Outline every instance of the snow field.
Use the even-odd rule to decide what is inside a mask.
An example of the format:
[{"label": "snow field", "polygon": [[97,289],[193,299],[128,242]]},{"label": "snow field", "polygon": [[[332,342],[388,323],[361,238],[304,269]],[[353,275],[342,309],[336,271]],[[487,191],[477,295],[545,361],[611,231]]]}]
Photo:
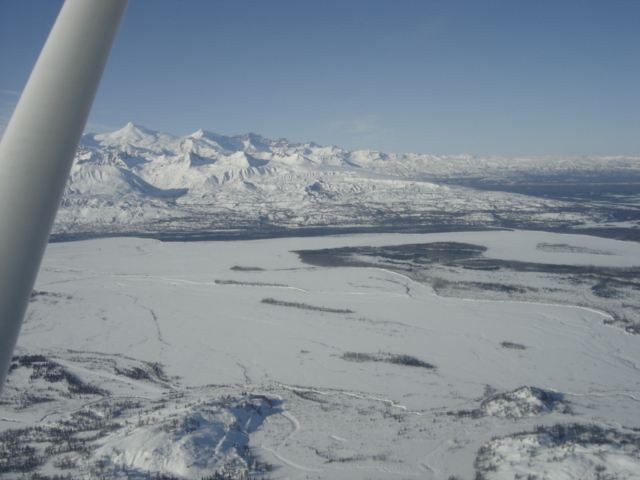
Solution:
[{"label": "snow field", "polygon": [[[160,362],[169,378],[167,384],[202,403],[212,384],[282,399],[278,412],[256,418],[246,441],[260,458],[276,466],[277,478],[401,478],[408,476],[436,479],[455,474],[471,479],[476,451],[495,435],[501,437],[542,424],[596,420],[612,425],[638,428],[637,403],[640,394],[637,337],[603,324],[606,315],[593,310],[566,306],[440,298],[431,289],[400,274],[373,268],[322,268],[302,264],[293,250],[363,245],[369,246],[444,241],[466,242],[488,247],[485,256],[512,260],[621,266],[640,265],[640,245],[586,237],[530,232],[475,232],[425,235],[378,235],[283,239],[239,242],[173,243],[121,238],[49,245],[35,289],[60,296],[40,296],[32,304],[20,338],[19,352],[40,353],[64,360],[80,374],[112,384],[115,378],[106,367],[72,359],[70,351],[95,352],[108,358],[128,358],[143,362]],[[115,464],[197,478],[229,458],[230,448],[200,459],[195,444],[215,450],[220,443],[216,417],[209,417],[206,428],[180,440],[146,429],[130,433],[126,440],[117,431],[97,450]],[[503,415],[490,410],[471,416],[490,395],[515,390],[523,385],[558,393],[572,413],[555,410]],[[344,353],[407,355],[436,366],[432,369],[375,361],[346,361]],[[157,398],[162,387],[118,380],[113,392]],[[574,246],[573,252],[538,248],[540,243]],[[141,447],[164,454],[145,457],[135,453]],[[505,348],[503,342],[524,345],[527,349]],[[264,304],[265,297],[287,304]],[[17,416],[29,422],[26,412]],[[189,462],[200,466],[189,470]],[[524,411],[507,406],[510,412]]]}]

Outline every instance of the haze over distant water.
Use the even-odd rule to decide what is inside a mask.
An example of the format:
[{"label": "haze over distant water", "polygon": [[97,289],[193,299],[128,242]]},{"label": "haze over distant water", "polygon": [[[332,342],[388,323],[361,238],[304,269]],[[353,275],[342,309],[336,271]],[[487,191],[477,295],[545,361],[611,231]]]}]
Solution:
[{"label": "haze over distant water", "polygon": [[[638,1],[592,2],[565,0],[548,2],[388,0],[363,0],[310,2],[230,0],[193,2],[137,0],[130,4],[89,122],[88,131],[109,132],[130,121],[155,130],[185,135],[202,128],[222,133],[259,132],[267,138],[284,137],[302,143],[312,140],[324,145],[338,145],[349,150],[364,149],[431,154],[518,155],[635,155],[639,154],[640,94],[636,84],[640,73],[640,40],[637,27],[640,14]],[[0,3],[0,42],[11,47],[0,50],[0,131],[5,125],[63,0],[23,0]]]}]

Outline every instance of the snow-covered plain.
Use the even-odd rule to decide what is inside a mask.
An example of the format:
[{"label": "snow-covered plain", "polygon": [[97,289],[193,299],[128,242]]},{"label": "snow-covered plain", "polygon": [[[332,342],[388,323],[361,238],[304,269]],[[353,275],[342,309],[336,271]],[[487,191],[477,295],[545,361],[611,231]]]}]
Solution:
[{"label": "snow-covered plain", "polygon": [[[498,231],[417,235],[384,234],[220,242],[163,243],[155,240],[114,238],[49,245],[16,353],[23,357],[40,355],[101,391],[69,392],[61,380],[44,382],[41,357],[14,364],[0,407],[0,429],[63,427],[69,419],[88,418],[97,426],[75,436],[91,436],[88,450],[58,449],[40,462],[40,473],[125,477],[159,473],[196,479],[218,472],[283,479],[321,479],[490,478],[621,478],[640,478],[640,386],[638,337],[606,323],[609,314],[593,309],[566,305],[583,303],[581,298],[565,298],[562,304],[440,297],[429,285],[384,268],[337,268],[305,265],[293,251],[357,246],[380,246],[454,241],[487,247],[484,257],[542,263],[625,267],[640,266],[640,244],[581,236],[534,232]],[[552,287],[550,278],[540,277],[539,288]],[[38,450],[52,443],[41,439]]]}]

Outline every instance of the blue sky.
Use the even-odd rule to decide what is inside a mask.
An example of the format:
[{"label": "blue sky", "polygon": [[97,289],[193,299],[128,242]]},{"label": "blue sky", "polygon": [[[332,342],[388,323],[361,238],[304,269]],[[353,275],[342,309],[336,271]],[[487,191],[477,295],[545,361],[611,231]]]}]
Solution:
[{"label": "blue sky", "polygon": [[[438,154],[517,155],[640,155],[640,1],[636,0],[228,0],[131,0],[89,120],[87,131],[104,132],[118,129],[130,121],[152,129],[183,136],[201,129],[232,135],[251,131],[269,138],[285,137],[296,142],[309,141],[346,148]],[[61,6],[62,0],[0,0],[0,129],[3,128]]]}]

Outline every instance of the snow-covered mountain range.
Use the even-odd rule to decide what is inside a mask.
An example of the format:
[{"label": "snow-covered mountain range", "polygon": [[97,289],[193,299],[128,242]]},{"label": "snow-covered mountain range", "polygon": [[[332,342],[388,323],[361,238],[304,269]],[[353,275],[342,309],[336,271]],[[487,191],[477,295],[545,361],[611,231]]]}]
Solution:
[{"label": "snow-covered mountain range", "polygon": [[[129,124],[118,132],[83,137],[56,222],[54,240],[101,236],[146,236],[151,238],[105,238],[50,244],[44,258],[0,404],[0,477],[39,480],[95,478],[186,480],[308,479],[352,480],[542,478],[637,478],[640,469],[639,372],[640,158],[518,158],[450,157],[358,151],[266,139],[252,133],[231,137],[201,131],[180,138]],[[251,239],[244,241],[163,242],[158,240],[209,240],[219,238]],[[489,227],[519,227],[510,231],[470,231]],[[567,232],[616,236],[633,242]]]},{"label": "snow-covered mountain range", "polygon": [[226,136],[200,130],[190,135],[181,137],[154,131],[129,123],[123,129],[107,134],[85,134],[81,142],[54,229],[54,234],[75,235],[135,234],[178,235],[229,230],[246,232],[323,227],[373,227],[418,228],[425,225],[496,226],[528,225],[542,228],[617,220],[606,209],[580,206],[561,200],[474,189],[463,186],[471,180],[477,183],[514,183],[533,176],[619,174],[640,175],[640,157],[586,157],[512,158],[382,153],[374,151],[347,151],[335,146],[293,143],[285,139],[269,140],[254,134]]}]

